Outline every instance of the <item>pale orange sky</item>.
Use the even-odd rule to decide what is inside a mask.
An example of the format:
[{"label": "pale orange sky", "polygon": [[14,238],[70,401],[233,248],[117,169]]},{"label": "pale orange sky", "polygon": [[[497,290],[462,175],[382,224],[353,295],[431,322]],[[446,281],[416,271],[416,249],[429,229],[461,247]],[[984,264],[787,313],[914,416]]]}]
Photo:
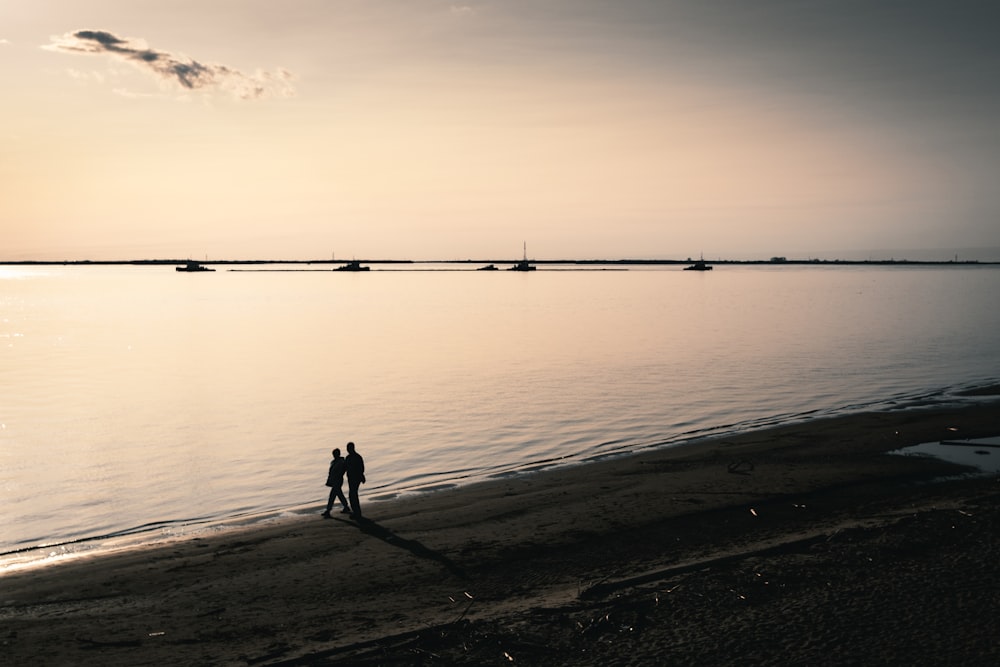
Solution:
[{"label": "pale orange sky", "polygon": [[984,3],[860,2],[596,2],[589,0],[443,2],[329,0],[168,2],[41,0],[0,6],[0,78],[5,86],[0,145],[0,261],[38,259],[227,258],[317,259],[330,257],[444,259],[520,257],[522,241],[537,259],[819,256],[867,257],[884,249],[939,249],[943,260],[972,248],[1000,247],[1000,200],[994,186],[1000,162],[996,73],[1000,58]]}]

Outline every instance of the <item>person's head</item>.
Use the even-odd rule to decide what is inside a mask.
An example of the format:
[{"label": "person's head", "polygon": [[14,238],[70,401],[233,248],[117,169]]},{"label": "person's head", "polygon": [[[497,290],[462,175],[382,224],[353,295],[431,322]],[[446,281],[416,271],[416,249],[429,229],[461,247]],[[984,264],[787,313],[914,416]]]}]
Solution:
[{"label": "person's head", "polygon": [[354,453],[355,451],[355,444],[352,442],[348,442],[346,446],[348,453]]},{"label": "person's head", "polygon": [[334,458],[339,458],[341,454],[341,450],[338,448],[336,448],[332,450],[332,454]]}]

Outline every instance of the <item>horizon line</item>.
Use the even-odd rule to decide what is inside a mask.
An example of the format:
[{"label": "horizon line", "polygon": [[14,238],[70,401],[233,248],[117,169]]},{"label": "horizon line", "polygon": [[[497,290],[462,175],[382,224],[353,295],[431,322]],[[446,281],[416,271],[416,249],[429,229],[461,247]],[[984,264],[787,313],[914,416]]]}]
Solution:
[{"label": "horizon line", "polygon": [[[320,259],[301,260],[279,259],[240,259],[196,260],[188,258],[164,258],[158,259],[100,260],[0,260],[0,266],[15,266],[36,265],[41,266],[64,265],[180,265],[190,263],[209,265],[311,264],[343,265],[353,262],[373,264],[516,264],[524,260],[518,259]],[[985,265],[1000,264],[1000,260],[954,259],[942,260],[917,260],[889,258],[885,259],[823,259],[819,258],[791,259],[784,257],[773,257],[769,259],[703,259],[706,264],[755,264],[778,265],[827,264],[876,264],[880,265],[897,264],[922,265]],[[698,261],[694,258],[678,259],[652,259],[636,258],[596,259],[531,259],[527,261],[535,264],[604,265],[664,265],[685,264]]]}]

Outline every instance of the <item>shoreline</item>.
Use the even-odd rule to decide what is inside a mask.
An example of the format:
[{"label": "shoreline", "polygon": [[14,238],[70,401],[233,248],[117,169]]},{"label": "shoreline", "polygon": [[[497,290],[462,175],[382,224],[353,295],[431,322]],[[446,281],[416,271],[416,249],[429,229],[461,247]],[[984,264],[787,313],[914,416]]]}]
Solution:
[{"label": "shoreline", "polygon": [[[787,414],[780,417],[765,417],[739,424],[706,428],[653,443],[635,443],[621,449],[587,455],[580,453],[553,460],[534,461],[500,474],[482,474],[458,481],[435,481],[426,486],[397,489],[380,489],[368,496],[368,504],[405,501],[446,490],[453,491],[508,478],[556,471],[661,451],[686,450],[712,442],[811,423],[882,412],[963,409],[984,400],[989,401],[1000,395],[1000,384],[977,384],[970,387],[933,392],[934,399],[928,402],[926,393],[824,413]],[[162,520],[154,523],[122,528],[112,532],[32,545],[16,546],[0,553],[0,578],[7,572],[39,567],[48,567],[65,561],[101,556],[128,549],[154,548],[173,542],[243,531],[312,515],[314,509],[325,502],[325,497],[311,502],[256,510],[252,512],[195,519]]]},{"label": "shoreline", "polygon": [[[0,653],[11,664],[334,664],[346,659],[378,664],[369,654],[397,664],[478,664],[503,661],[499,644],[522,664],[608,664],[616,661],[613,645],[630,647],[620,660],[648,654],[684,664],[719,650],[718,623],[728,624],[722,644],[751,642],[731,659],[760,654],[760,624],[743,628],[724,618],[755,611],[748,599],[778,618],[835,595],[818,572],[845,585],[857,576],[876,589],[898,579],[900,561],[915,572],[942,559],[933,549],[960,549],[964,570],[946,575],[977,577],[995,570],[999,482],[995,476],[927,484],[927,480],[957,472],[957,467],[929,458],[888,456],[884,453],[935,440],[1000,436],[1000,401],[991,399],[968,406],[857,414],[791,424],[445,490],[369,504],[370,519],[362,524],[310,515],[0,574]],[[878,600],[836,599],[845,623],[877,601],[886,615],[903,614],[919,628],[951,608],[940,600],[915,600],[910,592],[894,607],[890,590]],[[829,660],[837,632],[817,625],[810,613],[775,630],[788,658],[791,643],[803,658]],[[754,577],[743,592],[726,577],[745,568],[764,570],[781,565],[768,581],[796,572],[802,581],[768,589]],[[881,553],[886,577],[870,581],[872,562],[835,558],[840,547]],[[996,610],[996,601],[976,598],[977,582],[965,582],[961,591],[969,609],[988,619]],[[966,636],[974,653],[941,653],[939,659],[979,658],[988,649]],[[909,545],[944,531],[912,564]],[[898,654],[912,637],[876,637]],[[980,542],[975,550],[948,540],[961,533]],[[866,650],[864,639],[849,648],[839,642],[835,651]],[[934,651],[924,649],[917,663],[933,664]],[[680,612],[688,635],[676,637]],[[673,603],[683,597],[683,610],[670,610]],[[892,542],[892,558],[882,552]]]}]

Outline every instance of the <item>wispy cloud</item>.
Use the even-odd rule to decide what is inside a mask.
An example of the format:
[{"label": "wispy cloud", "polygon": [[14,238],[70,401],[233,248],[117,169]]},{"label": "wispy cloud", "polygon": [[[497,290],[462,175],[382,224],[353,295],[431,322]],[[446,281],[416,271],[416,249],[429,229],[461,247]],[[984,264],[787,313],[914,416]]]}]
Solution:
[{"label": "wispy cloud", "polygon": [[70,68],[67,72],[71,78],[84,82],[95,81],[99,83],[104,83],[106,78],[105,75],[99,72],[87,72]]},{"label": "wispy cloud", "polygon": [[94,30],[80,30],[51,38],[51,43],[42,47],[48,50],[73,54],[108,55],[125,61],[168,82],[187,90],[206,89],[214,88],[224,90],[242,99],[254,99],[266,97],[287,97],[295,94],[292,84],[293,74],[281,68],[270,71],[258,70],[250,76],[223,64],[202,63],[182,55],[152,49],[141,39],[119,37],[109,32]]}]

